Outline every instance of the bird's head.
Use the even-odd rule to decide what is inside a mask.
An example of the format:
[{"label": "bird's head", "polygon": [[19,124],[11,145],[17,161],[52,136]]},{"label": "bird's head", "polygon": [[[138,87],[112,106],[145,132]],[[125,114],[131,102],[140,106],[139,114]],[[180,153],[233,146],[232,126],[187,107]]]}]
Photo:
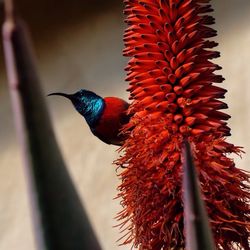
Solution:
[{"label": "bird's head", "polygon": [[83,89],[80,90],[73,94],[69,94],[58,92],[52,93],[47,96],[50,96],[55,95],[62,96],[69,99],[72,103],[77,111],[84,117],[89,125],[92,126],[97,122],[101,115],[103,111],[104,107],[104,103],[103,98],[91,91]]}]

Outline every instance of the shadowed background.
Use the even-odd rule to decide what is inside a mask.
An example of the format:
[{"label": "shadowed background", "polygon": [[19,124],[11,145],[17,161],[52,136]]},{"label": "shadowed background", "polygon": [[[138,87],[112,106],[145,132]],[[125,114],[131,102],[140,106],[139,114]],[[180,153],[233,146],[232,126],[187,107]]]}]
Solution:
[{"label": "shadowed background", "polygon": [[[56,91],[73,92],[81,88],[90,89],[103,96],[118,96],[127,98],[124,68],[128,59],[122,57],[122,34],[124,28],[122,10],[122,1],[86,0],[65,0],[41,1],[22,0],[18,1],[19,11],[25,19],[30,27],[36,51],[38,67],[45,94]],[[77,188],[89,214],[104,250],[128,249],[129,247],[119,247],[116,241],[119,237],[117,228],[111,228],[117,223],[113,218],[121,208],[118,201],[113,199],[116,194],[116,188],[119,183],[112,161],[117,157],[116,147],[104,144],[92,135],[84,121],[73,109],[70,103],[61,97],[49,97],[47,101],[52,117],[57,138]],[[250,79],[248,62],[250,57],[250,14],[250,0],[221,0],[213,2],[217,24],[218,36],[216,40],[221,44],[218,48],[222,57],[215,61],[223,67],[222,73],[226,80],[222,85],[228,89],[226,100],[229,106],[228,112],[232,117],[229,124],[232,129],[232,136],[228,141],[243,146],[247,154],[243,155],[243,159],[235,158],[238,167],[250,170],[250,133],[248,129],[250,125],[250,119],[248,105],[250,105]],[[21,163],[20,154],[16,139],[2,58],[1,53],[0,66],[0,170],[0,250],[35,250],[34,245],[24,169]]]}]

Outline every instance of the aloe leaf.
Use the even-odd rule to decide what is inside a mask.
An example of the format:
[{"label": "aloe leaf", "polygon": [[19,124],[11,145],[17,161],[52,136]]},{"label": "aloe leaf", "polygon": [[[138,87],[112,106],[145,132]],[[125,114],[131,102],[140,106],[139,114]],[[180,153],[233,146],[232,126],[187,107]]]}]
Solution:
[{"label": "aloe leaf", "polygon": [[14,5],[12,1],[5,0],[5,13],[6,17],[3,27],[3,35],[4,51],[11,99],[15,124],[20,145],[31,198],[33,219],[35,227],[35,233],[37,241],[37,245],[39,249],[68,250],[76,250],[86,249],[97,250],[101,249],[82,204],[70,177],[57,144],[53,131],[51,123],[40,86],[40,82],[37,73],[34,60],[31,43],[24,24],[14,13]]},{"label": "aloe leaf", "polygon": [[213,239],[208,217],[203,199],[202,198],[196,171],[194,164],[190,146],[189,142],[185,141],[184,146],[184,166],[183,181],[184,203],[184,223],[186,242],[186,250],[215,250],[215,245]]}]

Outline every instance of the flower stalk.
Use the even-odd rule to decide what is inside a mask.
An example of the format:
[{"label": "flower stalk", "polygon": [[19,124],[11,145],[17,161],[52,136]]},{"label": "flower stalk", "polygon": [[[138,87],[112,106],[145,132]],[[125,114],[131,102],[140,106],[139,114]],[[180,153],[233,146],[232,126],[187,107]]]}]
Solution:
[{"label": "flower stalk", "polygon": [[225,79],[215,72],[222,68],[210,60],[220,56],[218,51],[213,50],[218,44],[209,39],[217,35],[216,31],[209,26],[215,23],[215,19],[207,14],[213,11],[207,0],[124,0],[127,28],[124,34],[124,55],[130,57],[126,70],[130,96],[132,103],[129,109],[131,119],[122,132],[128,134],[128,138],[121,149],[125,153],[116,161],[117,165],[123,168],[120,174],[122,184],[118,187],[123,211],[118,215],[121,229],[128,230],[127,236],[123,238],[123,244],[132,243],[140,249],[179,249],[185,247],[184,230],[182,187],[183,166],[182,145],[184,140],[188,140],[191,145],[201,187],[217,249],[249,249],[250,215],[249,198],[250,200],[249,174],[237,168],[229,154],[241,154],[241,148],[229,143],[226,139],[230,134],[230,129],[227,125],[227,121],[231,116],[221,111],[227,108],[227,104],[220,100],[225,97],[226,90],[218,85]]}]

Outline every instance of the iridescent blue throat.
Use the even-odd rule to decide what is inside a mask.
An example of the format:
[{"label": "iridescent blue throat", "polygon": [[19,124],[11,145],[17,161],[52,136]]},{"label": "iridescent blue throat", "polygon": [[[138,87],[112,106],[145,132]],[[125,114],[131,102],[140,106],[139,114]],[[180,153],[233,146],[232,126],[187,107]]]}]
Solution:
[{"label": "iridescent blue throat", "polygon": [[76,110],[82,115],[83,115],[86,121],[91,128],[95,127],[97,124],[99,120],[102,115],[105,105],[103,98],[90,91],[85,90],[81,90],[72,95],[71,100]]}]

